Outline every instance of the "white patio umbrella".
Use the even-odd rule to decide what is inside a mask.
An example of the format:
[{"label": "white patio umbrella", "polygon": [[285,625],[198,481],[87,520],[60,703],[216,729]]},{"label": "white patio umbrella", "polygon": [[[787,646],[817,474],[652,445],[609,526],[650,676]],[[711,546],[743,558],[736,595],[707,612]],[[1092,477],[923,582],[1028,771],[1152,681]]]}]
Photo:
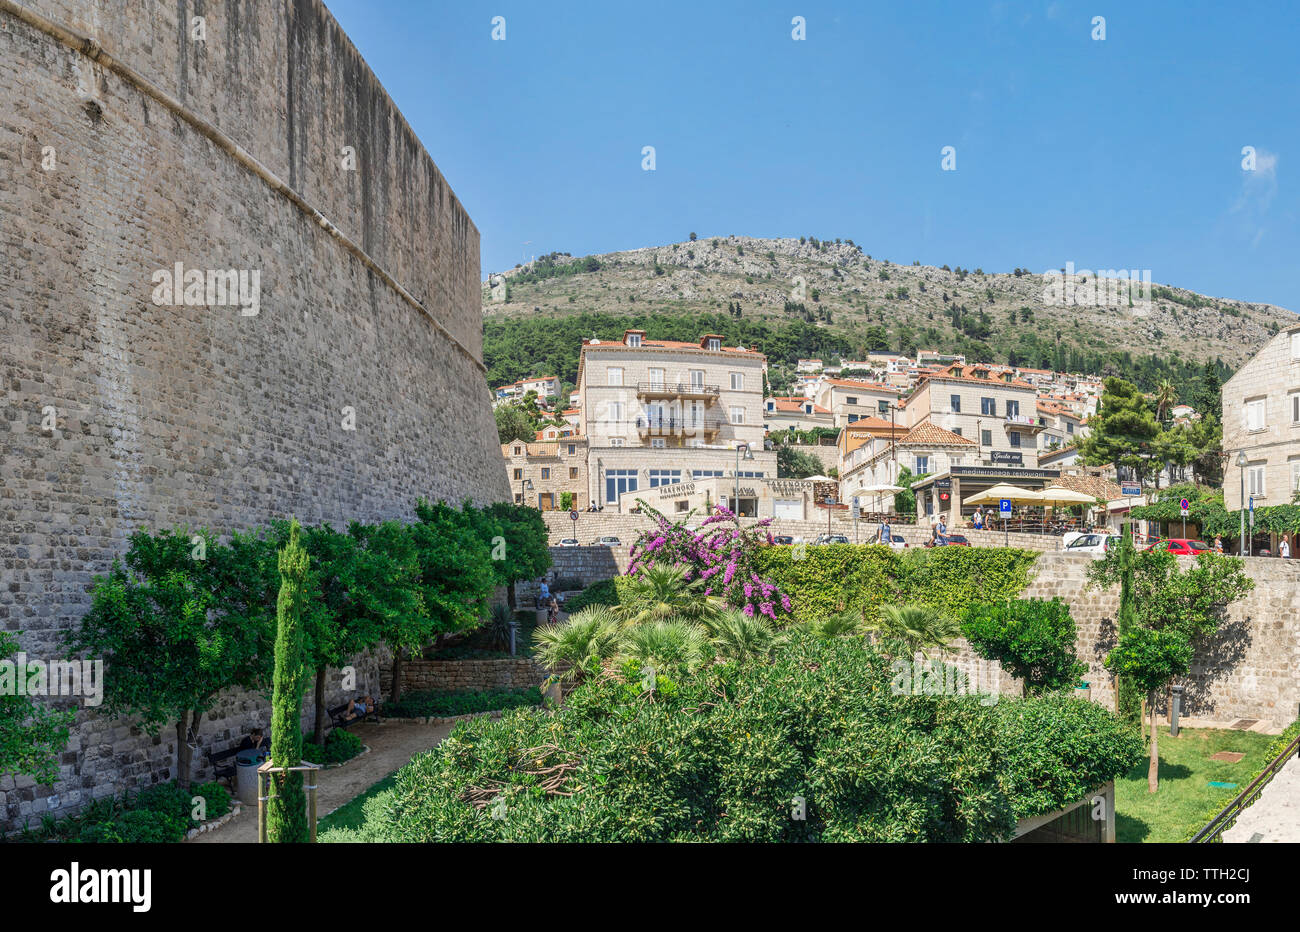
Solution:
[{"label": "white patio umbrella", "polygon": [[1040,492],[1043,502],[1053,504],[1095,504],[1095,497],[1078,491],[1057,486],[1052,486]]},{"label": "white patio umbrella", "polygon": [[996,504],[1005,499],[1017,504],[1027,504],[1042,503],[1044,499],[1041,492],[1017,487],[1006,484],[998,484],[984,491],[968,497],[964,500],[963,505],[973,505]]},{"label": "white patio umbrella", "polygon": [[904,491],[903,487],[890,484],[879,484],[866,487],[860,491],[875,495],[877,502],[877,510],[879,510],[879,504],[880,496],[886,494],[896,494]]}]

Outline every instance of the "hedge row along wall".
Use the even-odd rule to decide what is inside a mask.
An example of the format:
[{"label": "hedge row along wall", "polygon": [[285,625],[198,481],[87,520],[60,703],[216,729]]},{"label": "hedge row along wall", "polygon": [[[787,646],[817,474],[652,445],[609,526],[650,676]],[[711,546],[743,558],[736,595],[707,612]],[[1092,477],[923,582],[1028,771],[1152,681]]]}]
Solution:
[{"label": "hedge row along wall", "polygon": [[791,597],[797,619],[807,621],[848,609],[862,610],[870,621],[875,619],[880,604],[923,603],[959,618],[968,604],[1018,598],[1030,582],[1030,572],[1039,554],[1026,550],[952,547],[899,552],[881,545],[855,547],[841,546],[796,548],[792,547],[764,547],[755,557],[759,574],[773,581]]}]

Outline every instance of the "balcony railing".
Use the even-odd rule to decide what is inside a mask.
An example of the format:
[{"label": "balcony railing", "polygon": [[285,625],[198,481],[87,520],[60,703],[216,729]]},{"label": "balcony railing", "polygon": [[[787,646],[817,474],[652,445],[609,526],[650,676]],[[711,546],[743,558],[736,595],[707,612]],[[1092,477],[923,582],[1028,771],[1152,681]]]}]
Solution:
[{"label": "balcony railing", "polygon": [[721,418],[701,417],[679,417],[650,415],[638,417],[636,421],[638,432],[644,434],[677,435],[688,435],[692,433],[717,434],[724,422]]},{"label": "balcony railing", "polygon": [[720,386],[689,382],[642,381],[637,383],[637,392],[639,396],[648,397],[716,398],[720,393]]},{"label": "balcony railing", "polygon": [[1008,427],[1036,429],[1044,429],[1047,425],[1045,419],[1040,418],[1028,415],[1020,415],[1007,415],[1004,420],[1005,426]]}]

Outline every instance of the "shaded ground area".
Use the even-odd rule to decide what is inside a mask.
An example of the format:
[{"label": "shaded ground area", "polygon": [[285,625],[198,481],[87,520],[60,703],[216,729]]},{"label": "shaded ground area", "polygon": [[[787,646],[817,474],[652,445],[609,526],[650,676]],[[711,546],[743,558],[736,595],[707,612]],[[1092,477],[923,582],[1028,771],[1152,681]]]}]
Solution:
[{"label": "shaded ground area", "polygon": [[[1160,763],[1158,792],[1152,795],[1147,788],[1148,763],[1145,758],[1122,779],[1116,781],[1117,842],[1180,842],[1208,822],[1214,810],[1225,805],[1238,794],[1267,761],[1273,736],[1253,731],[1204,728],[1182,728],[1177,738],[1170,737],[1167,725],[1161,724],[1159,740]],[[1244,756],[1238,761],[1212,760],[1211,755],[1222,751],[1239,753]],[[1235,788],[1210,786],[1212,782],[1238,784]]]},{"label": "shaded ground area", "polygon": [[1259,798],[1243,812],[1234,825],[1222,834],[1224,843],[1273,842],[1300,843],[1300,757],[1292,757],[1264,788]]},{"label": "shaded ground area", "polygon": [[[350,728],[371,751],[343,765],[321,772],[318,794],[318,819],[347,803],[393,772],[405,766],[415,754],[436,746],[454,729],[454,725],[415,725],[389,722],[384,724],[362,723]],[[257,809],[246,805],[240,815],[217,831],[202,834],[189,843],[257,843]]]}]

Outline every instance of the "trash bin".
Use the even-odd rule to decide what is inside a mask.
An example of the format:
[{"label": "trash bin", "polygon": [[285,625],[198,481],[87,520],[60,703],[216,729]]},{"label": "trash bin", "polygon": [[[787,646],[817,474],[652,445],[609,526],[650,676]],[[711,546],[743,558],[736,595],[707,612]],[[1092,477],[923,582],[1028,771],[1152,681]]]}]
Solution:
[{"label": "trash bin", "polygon": [[238,753],[236,763],[236,795],[243,804],[253,807],[257,806],[257,774],[260,764],[265,760],[267,755],[265,751],[247,750]]},{"label": "trash bin", "polygon": [[1090,699],[1090,683],[1087,681],[1082,681],[1075,687],[1075,698]]}]

